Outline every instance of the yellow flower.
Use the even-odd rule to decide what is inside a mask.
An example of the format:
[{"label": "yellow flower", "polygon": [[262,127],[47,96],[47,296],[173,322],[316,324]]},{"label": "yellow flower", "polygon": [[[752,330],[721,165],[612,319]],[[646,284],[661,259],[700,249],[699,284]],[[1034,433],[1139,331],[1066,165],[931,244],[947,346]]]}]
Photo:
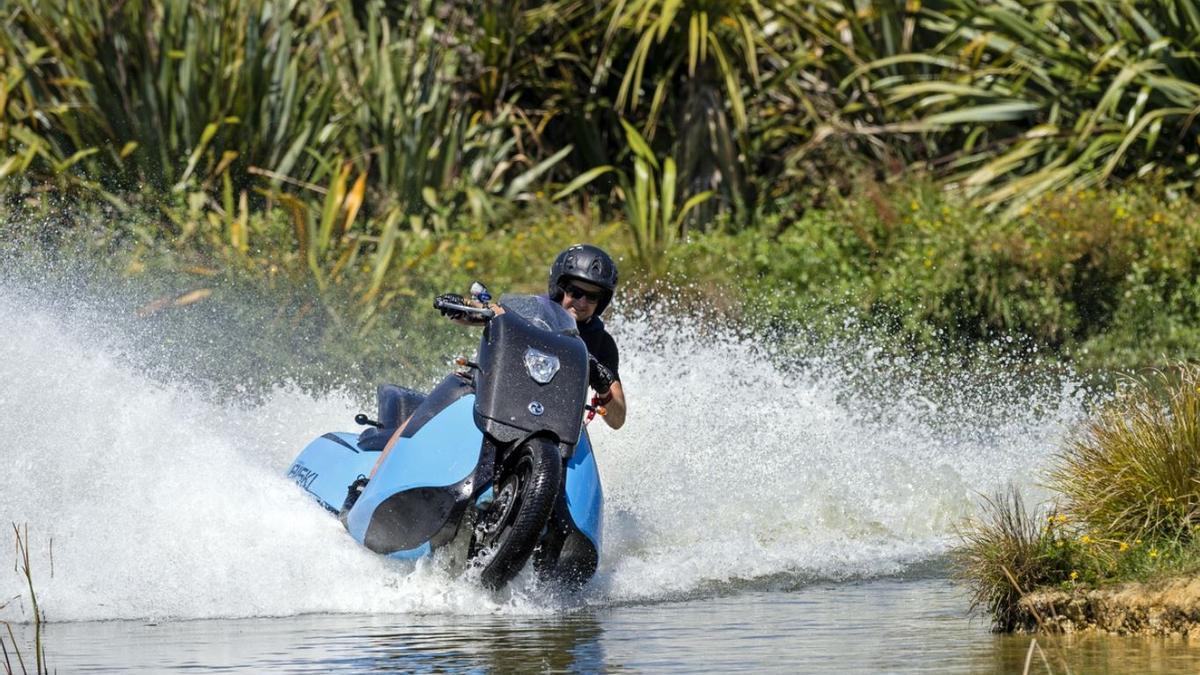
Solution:
[{"label": "yellow flower", "polygon": [[1159,553],[1156,548],[1151,548],[1149,552],[1149,556],[1152,558],[1157,558],[1159,554]]},{"label": "yellow flower", "polygon": [[1081,538],[1081,543],[1085,544],[1089,544],[1093,542],[1090,536],[1085,534]]},{"label": "yellow flower", "polygon": [[1121,542],[1119,546],[1119,551],[1123,552],[1129,549],[1129,544],[1126,542]]},{"label": "yellow flower", "polygon": [[1074,570],[1072,570],[1070,574],[1070,578],[1073,582],[1074,581],[1078,578],[1078,572]]},{"label": "yellow flower", "polygon": [[912,200],[910,203],[910,207],[912,211],[916,212],[919,208],[918,202],[916,200]]}]

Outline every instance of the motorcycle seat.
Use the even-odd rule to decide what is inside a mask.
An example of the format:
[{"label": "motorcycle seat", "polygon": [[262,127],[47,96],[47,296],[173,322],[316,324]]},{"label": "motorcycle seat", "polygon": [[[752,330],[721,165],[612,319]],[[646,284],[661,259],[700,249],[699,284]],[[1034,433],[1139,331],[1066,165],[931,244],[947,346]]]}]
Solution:
[{"label": "motorcycle seat", "polygon": [[378,428],[370,426],[360,434],[358,441],[359,447],[366,450],[382,450],[399,425],[410,416],[425,399],[425,395],[408,388],[390,384],[382,384],[377,388],[378,412],[377,420],[382,426]]}]

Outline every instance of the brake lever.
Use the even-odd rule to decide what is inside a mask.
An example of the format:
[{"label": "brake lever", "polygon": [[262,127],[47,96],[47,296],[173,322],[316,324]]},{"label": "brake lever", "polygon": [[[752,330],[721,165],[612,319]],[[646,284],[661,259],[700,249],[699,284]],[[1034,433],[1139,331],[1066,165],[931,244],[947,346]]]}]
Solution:
[{"label": "brake lever", "polygon": [[607,415],[607,409],[604,405],[599,405],[599,397],[593,397],[592,402],[584,405],[584,409],[588,411],[585,421],[585,424],[591,422],[596,415],[605,416]]}]

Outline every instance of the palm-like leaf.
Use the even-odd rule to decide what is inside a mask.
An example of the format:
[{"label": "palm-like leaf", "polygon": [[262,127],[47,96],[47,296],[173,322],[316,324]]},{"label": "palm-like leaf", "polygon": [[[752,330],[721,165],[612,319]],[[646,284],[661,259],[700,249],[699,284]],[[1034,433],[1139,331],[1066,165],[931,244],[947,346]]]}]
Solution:
[{"label": "palm-like leaf", "polygon": [[[1114,177],[1141,175],[1160,167],[1190,185],[1200,174],[1179,147],[1200,110],[1199,60],[1194,52],[1196,7],[1188,0],[1172,3],[983,2],[979,0],[956,0],[945,5],[940,13],[925,12],[921,20],[932,30],[944,32],[942,56],[969,54],[971,61],[938,62],[927,76],[879,80],[872,88],[888,96],[892,131],[924,133],[939,138],[941,146],[956,149],[942,156],[948,179],[985,203],[1013,210],[1048,192],[1098,185]],[[873,74],[888,69],[892,64],[876,60],[862,72]]]}]

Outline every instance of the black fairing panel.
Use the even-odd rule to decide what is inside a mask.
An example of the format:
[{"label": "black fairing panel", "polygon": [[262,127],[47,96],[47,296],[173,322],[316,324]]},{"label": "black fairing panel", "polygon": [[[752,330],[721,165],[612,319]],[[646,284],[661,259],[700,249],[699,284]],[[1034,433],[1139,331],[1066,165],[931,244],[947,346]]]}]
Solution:
[{"label": "black fairing panel", "polygon": [[572,517],[564,495],[560,495],[550,521],[534,555],[534,565],[542,579],[577,587],[581,586],[591,579],[598,567],[599,557],[594,543],[580,531]]},{"label": "black fairing panel", "polygon": [[[475,414],[484,431],[503,441],[532,432],[548,431],[562,443],[573,445],[578,441],[587,389],[587,373],[588,359],[586,346],[580,337],[541,330],[515,313],[508,312],[493,319],[484,333],[480,348],[476,393]],[[547,354],[558,356],[560,369],[548,384],[539,384],[528,375],[524,362],[526,350],[531,347]],[[533,403],[541,404],[542,415],[534,415],[530,409]]]},{"label": "black fairing panel", "polygon": [[364,537],[364,545],[370,550],[383,554],[415,549],[430,540],[444,528],[454,514],[462,511],[455,506],[462,498],[462,486],[457,484],[452,486],[415,488],[397,493],[383,501],[376,509]]}]

